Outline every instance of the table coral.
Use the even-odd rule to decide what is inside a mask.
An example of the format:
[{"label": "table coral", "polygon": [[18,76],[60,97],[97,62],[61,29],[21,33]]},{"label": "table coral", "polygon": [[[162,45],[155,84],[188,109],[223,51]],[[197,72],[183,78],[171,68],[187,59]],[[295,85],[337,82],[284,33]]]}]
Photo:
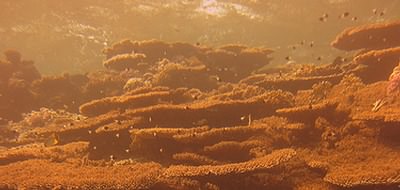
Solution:
[{"label": "table coral", "polygon": [[400,45],[400,38],[397,33],[400,33],[400,21],[393,21],[389,22],[381,23],[368,24],[360,26],[351,27],[345,30],[341,33],[337,35],[336,39],[331,43],[332,46],[339,49],[349,51],[349,50],[366,49],[381,49],[398,46]]}]

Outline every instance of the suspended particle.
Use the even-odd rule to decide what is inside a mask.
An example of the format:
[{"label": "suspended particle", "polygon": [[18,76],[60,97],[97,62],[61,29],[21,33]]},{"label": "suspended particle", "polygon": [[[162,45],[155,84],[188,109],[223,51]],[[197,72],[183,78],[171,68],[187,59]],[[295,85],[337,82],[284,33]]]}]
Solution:
[{"label": "suspended particle", "polygon": [[131,151],[129,149],[125,149],[125,152],[128,153]]},{"label": "suspended particle", "polygon": [[93,146],[93,150],[96,150],[98,148],[95,146]]},{"label": "suspended particle", "polygon": [[152,117],[149,117],[148,121],[151,123],[152,121]]},{"label": "suspended particle", "polygon": [[161,149],[160,147],[159,152],[162,153],[163,151],[162,147]]},{"label": "suspended particle", "polygon": [[153,136],[156,137],[157,135],[156,131],[155,133],[154,131]]},{"label": "suspended particle", "polygon": [[358,17],[352,17],[352,21],[357,21],[358,19]]},{"label": "suspended particle", "polygon": [[320,57],[319,55],[317,58],[318,61],[321,61],[322,59],[321,55]]},{"label": "suspended particle", "polygon": [[243,116],[239,119],[242,121],[246,119],[245,118],[247,117]]},{"label": "suspended particle", "polygon": [[378,11],[375,7],[372,11],[375,15],[377,15]]},{"label": "suspended particle", "polygon": [[385,14],[385,12],[383,10],[380,14],[380,16],[384,16]]},{"label": "suspended particle", "polygon": [[120,134],[118,132],[115,136],[118,138],[120,138]]},{"label": "suspended particle", "polygon": [[290,56],[286,56],[285,58],[287,61],[291,60],[291,57]]},{"label": "suspended particle", "polygon": [[211,78],[217,80],[215,81],[221,82],[222,81],[220,77],[216,76],[212,76]]},{"label": "suspended particle", "polygon": [[92,131],[90,130],[88,130],[88,134],[92,134]]},{"label": "suspended particle", "polygon": [[312,40],[309,45],[311,47],[315,46],[314,45],[314,42]]}]

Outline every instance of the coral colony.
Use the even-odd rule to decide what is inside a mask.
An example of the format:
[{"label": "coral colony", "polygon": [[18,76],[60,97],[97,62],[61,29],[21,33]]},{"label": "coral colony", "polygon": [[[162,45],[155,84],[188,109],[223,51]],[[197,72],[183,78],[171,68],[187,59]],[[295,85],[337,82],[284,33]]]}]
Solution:
[{"label": "coral colony", "polygon": [[[214,47],[183,42],[169,42],[161,40],[122,40],[104,48],[104,69],[83,74],[41,75],[32,61],[27,60],[16,50],[6,50],[0,64],[0,189],[213,189],[397,189],[400,184],[400,70],[400,20],[349,27],[339,34],[330,45],[346,52],[346,58],[339,57],[333,63],[319,64],[286,64],[271,66],[270,62],[274,57],[273,50],[265,47],[252,47],[240,44],[230,44]],[[323,24],[336,17],[325,13],[319,19]],[[358,18],[348,12],[344,12],[339,19]],[[214,1],[204,1],[204,11],[211,11],[210,7]],[[317,43],[303,42],[304,46],[316,48]],[[325,62],[325,56],[320,56],[317,61]],[[380,10],[374,10],[374,14],[379,16]],[[353,55],[353,50],[362,50]]]}]

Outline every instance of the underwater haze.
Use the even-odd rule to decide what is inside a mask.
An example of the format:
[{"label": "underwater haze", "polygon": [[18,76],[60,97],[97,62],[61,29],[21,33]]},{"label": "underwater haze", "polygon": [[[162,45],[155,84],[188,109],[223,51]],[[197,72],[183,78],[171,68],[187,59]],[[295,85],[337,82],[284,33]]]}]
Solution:
[{"label": "underwater haze", "polygon": [[224,190],[248,190],[271,189],[294,190],[318,189],[325,190],[354,190],[400,189],[400,0],[119,0],[0,0],[0,114],[0,189],[10,190],[25,189],[73,189]]}]

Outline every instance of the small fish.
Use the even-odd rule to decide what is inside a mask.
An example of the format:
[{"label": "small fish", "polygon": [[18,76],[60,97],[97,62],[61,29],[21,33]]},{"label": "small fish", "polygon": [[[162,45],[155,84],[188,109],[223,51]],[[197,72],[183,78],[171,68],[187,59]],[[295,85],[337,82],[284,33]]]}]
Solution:
[{"label": "small fish", "polygon": [[344,12],[340,17],[340,18],[344,18],[349,16],[351,14],[348,12]]},{"label": "small fish", "polygon": [[59,136],[55,133],[53,133],[53,134],[49,136],[47,140],[46,140],[44,144],[46,147],[58,145],[60,143]]},{"label": "small fish", "polygon": [[329,14],[325,13],[320,17],[319,16],[319,20],[322,22],[323,22],[327,21],[328,15]]},{"label": "small fish", "polygon": [[377,15],[378,11],[375,7],[372,11],[375,15]]},{"label": "small fish", "polygon": [[373,108],[370,110],[374,112],[380,111],[378,110],[387,103],[387,102],[382,99],[377,100],[373,105]]},{"label": "small fish", "polygon": [[216,76],[211,76],[210,78],[215,80],[219,82],[223,81],[221,79],[221,78],[215,75]]},{"label": "small fish", "polygon": [[356,17],[352,17],[352,21],[357,21],[358,17],[354,16]]}]

